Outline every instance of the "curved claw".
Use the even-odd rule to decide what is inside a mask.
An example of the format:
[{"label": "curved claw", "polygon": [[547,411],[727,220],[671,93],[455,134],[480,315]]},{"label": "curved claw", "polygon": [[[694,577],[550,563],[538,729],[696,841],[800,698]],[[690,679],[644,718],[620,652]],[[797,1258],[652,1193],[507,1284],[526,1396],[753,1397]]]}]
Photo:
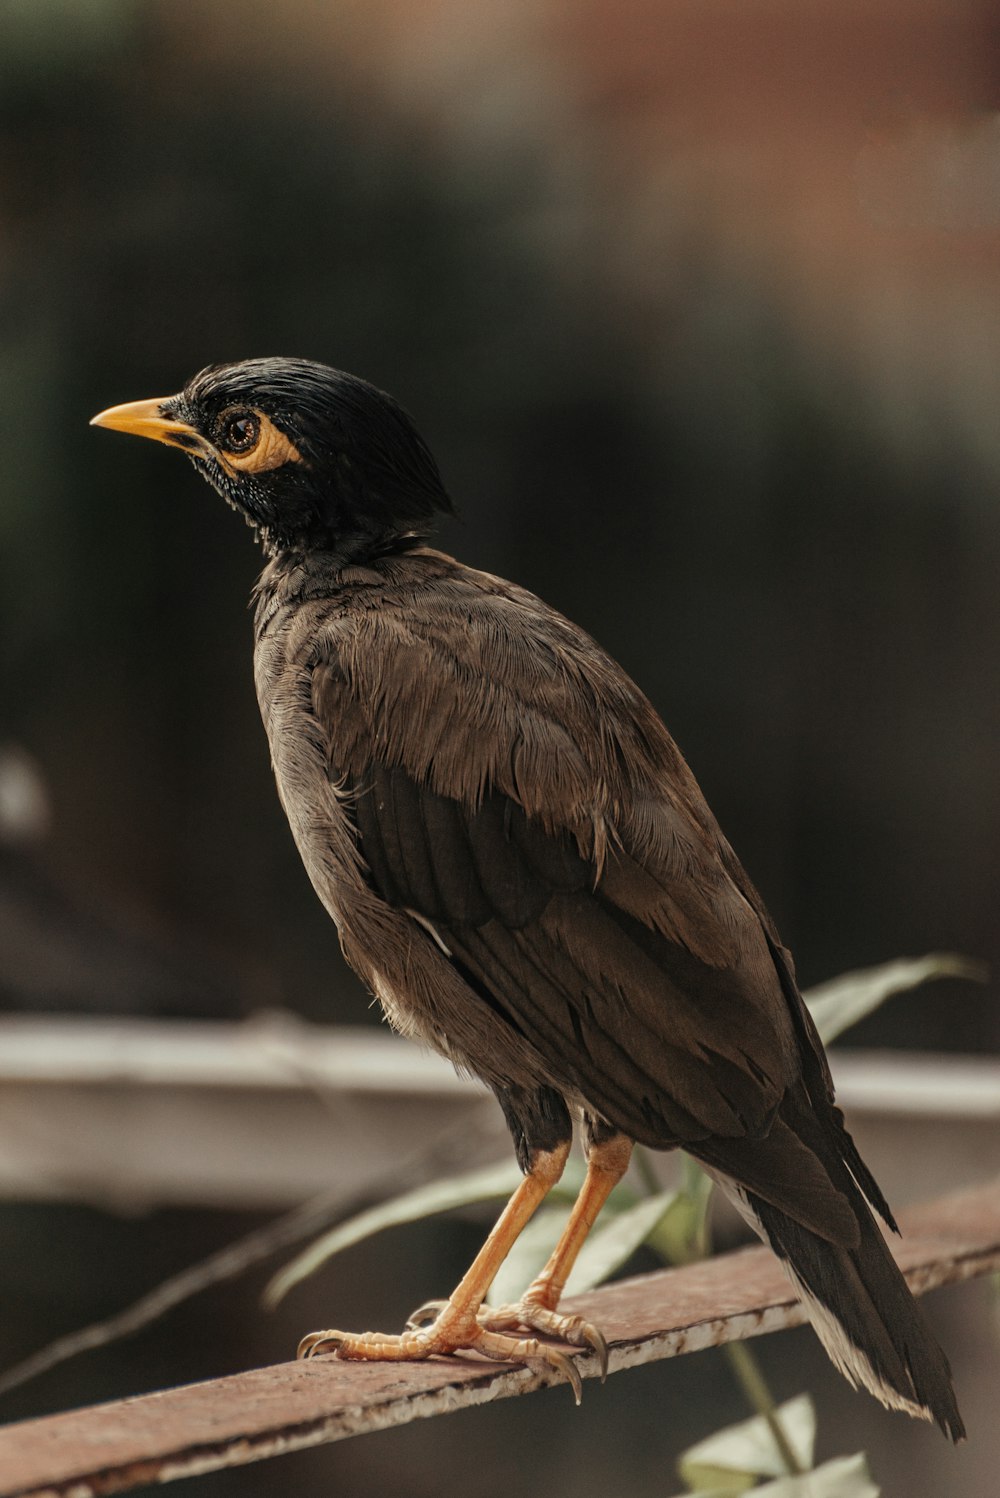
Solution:
[{"label": "curved claw", "polygon": [[433,1322],[448,1305],[448,1300],[440,1299],[426,1302],[414,1311],[405,1324],[407,1329],[416,1330]]},{"label": "curved claw", "polygon": [[581,1333],[586,1343],[593,1351],[597,1357],[600,1371],[600,1379],[602,1384],[606,1382],[609,1363],[609,1351],[607,1342],[604,1336],[598,1328],[592,1324],[584,1321],[581,1327]]},{"label": "curved claw", "polygon": [[561,1372],[571,1386],[577,1407],[581,1406],[583,1388],[581,1376],[574,1361],[569,1357],[556,1349],[546,1349],[546,1359]]},{"label": "curved claw", "polygon": [[483,1329],[480,1333],[475,1345],[477,1351],[485,1356],[505,1361],[543,1362],[554,1368],[570,1384],[577,1407],[582,1403],[582,1378],[573,1360],[560,1350],[532,1339],[513,1339],[507,1335]]},{"label": "curved claw", "polygon": [[344,1341],[345,1334],[332,1330],[324,1330],[310,1333],[303,1337],[298,1345],[296,1352],[296,1358],[300,1360],[309,1359],[319,1354],[320,1350],[328,1344],[332,1352]]},{"label": "curved claw", "polygon": [[578,1345],[589,1347],[597,1357],[600,1371],[601,1382],[605,1383],[608,1371],[609,1355],[608,1345],[604,1336],[596,1326],[579,1316],[566,1316],[559,1313],[554,1313],[560,1323],[558,1327],[553,1325],[553,1332]]}]

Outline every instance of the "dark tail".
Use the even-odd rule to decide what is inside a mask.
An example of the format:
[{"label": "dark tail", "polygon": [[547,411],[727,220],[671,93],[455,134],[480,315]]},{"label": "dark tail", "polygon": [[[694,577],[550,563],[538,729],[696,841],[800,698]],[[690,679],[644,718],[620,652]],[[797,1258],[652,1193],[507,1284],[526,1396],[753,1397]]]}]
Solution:
[{"label": "dark tail", "polygon": [[887,1407],[901,1409],[918,1418],[933,1419],[954,1442],[966,1434],[952,1387],[949,1363],[930,1331],[865,1203],[859,1203],[866,1216],[857,1248],[847,1249],[830,1243],[784,1215],[780,1210],[748,1193],[748,1208],[759,1220],[763,1235],[780,1258],[803,1300],[814,1327],[833,1362],[854,1386],[862,1385]]},{"label": "dark tail", "polygon": [[948,1361],[929,1330],[868,1206],[867,1195],[880,1210],[885,1204],[834,1108],[821,1120],[804,1097],[787,1097],[766,1140],[720,1140],[695,1148],[736,1201],[741,1210],[782,1261],[830,1358],[854,1386],[863,1386],[888,1407],[934,1422],[955,1442],[966,1434],[954,1394]]}]

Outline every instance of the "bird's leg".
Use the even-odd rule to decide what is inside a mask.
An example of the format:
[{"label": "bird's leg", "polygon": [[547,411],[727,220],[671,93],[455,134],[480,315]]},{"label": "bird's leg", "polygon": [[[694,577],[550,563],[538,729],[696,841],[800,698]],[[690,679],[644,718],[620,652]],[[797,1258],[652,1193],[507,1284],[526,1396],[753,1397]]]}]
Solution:
[{"label": "bird's leg", "polygon": [[633,1146],[631,1140],[619,1133],[596,1137],[597,1131],[592,1124],[587,1144],[587,1170],[584,1182],[559,1241],[545,1266],[517,1304],[493,1308],[488,1306],[480,1314],[480,1323],[494,1332],[508,1331],[521,1327],[550,1334],[576,1345],[592,1347],[600,1359],[603,1377],[607,1367],[607,1344],[599,1330],[580,1316],[563,1314],[556,1310],[570,1273],[585,1240],[611,1191],[627,1171]]},{"label": "bird's leg", "polygon": [[549,1150],[536,1150],[531,1158],[529,1171],[518,1186],[473,1263],[449,1299],[435,1306],[436,1316],[428,1326],[412,1324],[400,1335],[374,1333],[350,1334],[334,1330],[315,1331],[301,1340],[297,1354],[301,1359],[332,1351],[342,1358],[368,1360],[411,1360],[470,1349],[497,1360],[541,1359],[556,1367],[570,1381],[579,1402],[580,1378],[574,1366],[565,1355],[530,1338],[513,1337],[481,1323],[477,1316],[493,1278],[532,1214],[561,1175],[570,1149],[568,1140]]}]

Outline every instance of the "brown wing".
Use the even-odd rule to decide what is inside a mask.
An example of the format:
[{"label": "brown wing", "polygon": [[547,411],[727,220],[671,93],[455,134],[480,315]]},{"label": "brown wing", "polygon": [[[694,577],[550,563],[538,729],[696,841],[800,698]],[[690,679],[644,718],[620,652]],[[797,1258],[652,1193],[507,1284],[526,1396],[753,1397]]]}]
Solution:
[{"label": "brown wing", "polygon": [[331,775],[351,809],[371,884],[384,901],[429,925],[470,988],[470,1001],[487,1005],[543,1055],[554,1080],[632,1137],[654,1144],[764,1133],[784,1093],[802,1075],[801,1027],[790,1009],[765,925],[726,867],[732,857],[677,750],[638,688],[589,638],[529,594],[434,557],[430,581],[414,591],[383,590],[373,604],[317,645],[312,674],[313,710],[326,735]]}]

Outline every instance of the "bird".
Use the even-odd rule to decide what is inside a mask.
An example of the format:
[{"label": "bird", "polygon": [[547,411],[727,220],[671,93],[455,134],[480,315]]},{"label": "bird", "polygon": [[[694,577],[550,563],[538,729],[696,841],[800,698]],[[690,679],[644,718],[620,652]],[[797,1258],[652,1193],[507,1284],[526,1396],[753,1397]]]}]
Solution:
[{"label": "bird", "polygon": [[[448,1298],[421,1308],[398,1334],[321,1329],[302,1338],[298,1355],[397,1361],[472,1351],[494,1359],[550,1363],[580,1391],[580,1374],[561,1346],[592,1348],[604,1373],[609,1353],[600,1328],[559,1306],[574,1259],[637,1144],[661,1151],[682,1147],[718,1181],[782,1263],[834,1365],[888,1407],[934,1422],[956,1442],[965,1434],[946,1357],[927,1327],[875,1219],[898,1231],[888,1204],[845,1127],[821,1041],[798,989],[792,958],[656,709],[624,670],[582,629],[523,587],[468,566],[428,544],[437,517],[454,509],[436,461],[412,419],[392,397],[361,378],[306,359],[256,358],[203,368],[174,396],[111,406],[92,423],[174,445],[254,531],[266,558],[254,591],[254,677],[280,800],[312,885],[338,928],[342,952],[397,1030],[428,1045],[493,1090],[510,1130],[522,1178],[472,1265]],[[487,1293],[501,1262],[566,1165],[576,1123],[586,1158],[584,1182],[551,1258],[517,1303],[491,1307]]]}]

